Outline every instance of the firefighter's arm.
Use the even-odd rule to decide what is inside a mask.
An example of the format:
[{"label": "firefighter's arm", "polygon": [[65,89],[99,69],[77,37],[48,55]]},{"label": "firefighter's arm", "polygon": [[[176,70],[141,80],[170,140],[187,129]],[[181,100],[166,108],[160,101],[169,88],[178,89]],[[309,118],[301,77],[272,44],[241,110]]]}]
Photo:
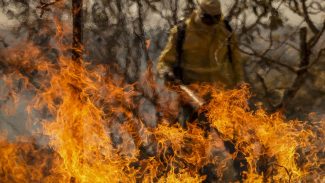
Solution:
[{"label": "firefighter's arm", "polygon": [[234,69],[236,75],[236,79],[237,83],[241,83],[244,82],[245,78],[244,77],[244,68],[243,57],[242,57],[238,46],[238,42],[236,36],[234,35],[233,34],[231,39],[232,45],[232,49]]},{"label": "firefighter's arm", "polygon": [[173,74],[173,66],[176,64],[177,60],[176,45],[177,37],[176,39],[177,33],[177,27],[175,27],[170,30],[170,33],[167,44],[166,45],[159,58],[157,66],[157,70],[160,77],[165,77],[167,73],[168,74]]}]

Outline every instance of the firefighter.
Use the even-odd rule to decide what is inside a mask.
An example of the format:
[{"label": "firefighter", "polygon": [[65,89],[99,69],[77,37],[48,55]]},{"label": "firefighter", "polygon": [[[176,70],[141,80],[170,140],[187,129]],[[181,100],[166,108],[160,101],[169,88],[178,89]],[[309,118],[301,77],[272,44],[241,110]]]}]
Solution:
[{"label": "firefighter", "polygon": [[[168,81],[176,81],[183,84],[200,83],[207,83],[220,84],[227,88],[232,88],[244,81],[244,72],[242,63],[235,36],[228,22],[223,17],[219,0],[198,0],[198,6],[188,18],[181,22],[171,29],[169,39],[158,61],[157,67],[158,75]],[[193,112],[192,107],[188,105],[188,101],[180,101],[182,105],[178,120],[183,127],[189,121]]]},{"label": "firefighter", "polygon": [[[226,88],[232,88],[244,81],[244,71],[235,36],[229,24],[223,17],[219,0],[198,0],[198,7],[186,20],[182,21],[177,25],[171,29],[169,38],[164,50],[159,58],[157,68],[158,74],[166,80],[171,81],[177,81],[183,84],[202,83],[222,84]],[[192,106],[188,105],[185,101],[181,101],[182,104],[178,119],[181,125],[186,128],[186,122],[190,121],[195,111]],[[208,175],[206,182],[215,181],[214,174],[209,172],[214,172],[214,166],[203,168],[203,174]],[[196,117],[198,122],[209,128],[209,125],[205,125],[207,121],[203,115],[202,121],[197,114]],[[238,166],[237,175],[240,180],[242,170],[239,170],[240,166]],[[224,176],[224,180],[231,181],[232,175]],[[225,142],[226,149],[233,148]],[[235,160],[235,164],[237,162],[241,163],[242,161]],[[230,172],[234,171],[230,168]],[[208,129],[204,127],[208,132]]]},{"label": "firefighter", "polygon": [[171,29],[169,39],[160,57],[159,57],[157,69],[160,76],[168,80],[176,78],[185,84],[208,82],[206,83],[218,83],[223,85],[227,88],[231,88],[243,81],[243,68],[235,37],[228,22],[222,19],[223,17],[219,0],[198,0],[198,8],[193,12],[189,18],[181,22],[176,26]]}]

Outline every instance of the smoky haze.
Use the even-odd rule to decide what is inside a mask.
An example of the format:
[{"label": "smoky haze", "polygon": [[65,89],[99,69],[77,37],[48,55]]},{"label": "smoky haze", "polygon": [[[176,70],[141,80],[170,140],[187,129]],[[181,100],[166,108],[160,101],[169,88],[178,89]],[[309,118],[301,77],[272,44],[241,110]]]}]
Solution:
[{"label": "smoky haze", "polygon": [[[251,86],[255,95],[253,102],[262,102],[265,107],[271,111],[275,111],[285,104],[288,117],[304,119],[310,112],[325,113],[325,89],[323,83],[325,83],[325,60],[324,55],[325,39],[323,22],[325,18],[325,6],[323,0],[309,0],[305,2],[308,11],[303,12],[303,5],[299,0],[297,7],[290,1],[251,1],[222,1],[222,8],[225,16],[230,17],[232,25],[238,38],[240,47],[245,60],[246,80]],[[96,64],[118,65],[118,69],[113,72],[124,73],[127,82],[132,83],[143,79],[141,75],[146,68],[148,63],[147,54],[155,65],[158,57],[166,42],[169,29],[174,26],[177,22],[188,15],[195,7],[195,1],[130,1],[123,0],[119,1],[87,1],[84,5],[84,41],[87,52],[87,59]],[[70,11],[71,5],[58,5],[59,9],[54,5],[40,17],[41,11],[37,6],[39,2],[35,1],[18,2],[5,1],[1,3],[0,20],[1,29],[0,38],[0,48],[11,47],[19,44],[21,40],[26,39],[43,47],[50,45],[54,30],[41,32],[48,23],[56,17],[69,23],[71,19]],[[17,118],[8,117],[1,112],[1,118],[9,123],[13,121],[25,121],[24,112],[20,109],[24,107],[23,101],[16,113]],[[140,112],[151,111],[153,107],[152,99],[144,97],[143,101],[144,105]],[[23,124],[16,127],[8,125],[1,125],[2,128],[18,128],[19,133],[27,133]],[[311,52],[306,65],[302,65],[301,54]],[[303,27],[307,27],[306,40],[301,40],[300,34]],[[143,45],[146,40],[150,40],[150,46],[148,50],[144,49]],[[306,51],[301,46],[303,41],[310,45]],[[46,53],[50,57],[56,53],[52,52]],[[306,73],[301,74],[298,70],[302,70]],[[147,119],[156,119],[155,116]],[[312,42],[307,42],[314,38]]]}]

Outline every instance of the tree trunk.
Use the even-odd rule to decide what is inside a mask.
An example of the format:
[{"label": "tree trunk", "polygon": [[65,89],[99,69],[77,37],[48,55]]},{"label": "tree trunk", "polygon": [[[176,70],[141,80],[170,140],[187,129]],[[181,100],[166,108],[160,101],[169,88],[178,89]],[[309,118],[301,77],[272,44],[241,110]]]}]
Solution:
[{"label": "tree trunk", "polygon": [[[73,37],[72,48],[73,46],[72,55],[72,60],[80,64],[81,62],[83,50],[82,40],[83,30],[83,17],[82,12],[83,0],[72,0],[72,6],[73,26]],[[82,143],[81,146],[81,151],[82,155],[81,156],[80,163],[83,164],[84,158],[83,160],[84,152],[84,148],[83,137],[80,137],[83,139],[80,139]],[[70,183],[74,183],[78,182],[75,177],[71,177],[70,179]],[[83,125],[81,128],[83,132]]]},{"label": "tree trunk", "polygon": [[77,62],[80,62],[80,60],[82,56],[82,49],[83,51],[82,43],[82,39],[83,31],[82,33],[83,26],[82,19],[83,21],[82,12],[83,0],[72,0],[72,6],[73,24],[73,40],[72,47],[73,45],[72,59]]},{"label": "tree trunk", "polygon": [[310,62],[310,55],[311,51],[309,47],[308,48],[307,37],[307,29],[308,28],[304,27],[300,29],[300,55],[301,61],[299,66],[300,70],[297,73],[297,77],[294,82],[292,86],[285,94],[283,100],[282,106],[285,110],[287,108],[291,101],[295,96],[301,87],[304,83],[307,77],[308,71],[308,66]]}]

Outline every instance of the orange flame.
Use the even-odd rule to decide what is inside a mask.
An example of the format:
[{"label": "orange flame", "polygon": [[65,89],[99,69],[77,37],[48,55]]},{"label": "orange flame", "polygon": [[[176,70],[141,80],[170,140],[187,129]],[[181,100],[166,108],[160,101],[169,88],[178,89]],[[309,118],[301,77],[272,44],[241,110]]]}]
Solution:
[{"label": "orange flame", "polygon": [[[19,102],[20,93],[15,88],[17,78],[23,79],[24,83],[22,91],[33,91],[33,97],[27,110],[31,117],[31,123],[35,125],[37,121],[34,117],[37,113],[40,117],[41,130],[33,134],[33,138],[21,137],[12,142],[3,133],[0,143],[0,181],[5,182],[141,182],[201,182],[208,176],[198,172],[206,165],[212,164],[216,165],[215,173],[222,182],[225,171],[231,166],[228,162],[241,152],[245,156],[248,166],[244,178],[244,182],[295,182],[312,180],[319,182],[324,180],[324,171],[320,168],[324,161],[317,153],[324,151],[324,121],[311,124],[298,121],[286,121],[280,113],[268,115],[264,110],[251,111],[247,103],[250,94],[247,86],[234,90],[223,90],[210,86],[199,86],[202,95],[211,94],[211,100],[201,111],[206,113],[213,130],[207,131],[197,123],[188,124],[186,130],[172,123],[169,116],[163,116],[158,123],[157,128],[150,128],[145,126],[135,111],[139,107],[134,101],[134,97],[139,95],[134,85],[124,84],[122,79],[117,81],[104,66],[93,66],[84,61],[77,63],[64,53],[69,50],[67,46],[58,42],[61,53],[56,64],[47,59],[37,47],[31,44],[24,44],[28,49],[17,48],[1,54],[7,55],[6,70],[1,78],[7,85],[10,101]],[[176,115],[174,108],[178,105],[155,92],[148,97],[157,97],[158,104],[172,104],[173,108],[160,106],[160,112]],[[230,154],[225,150],[224,141],[232,141],[237,152]],[[152,78],[143,83],[149,90],[160,89]],[[41,135],[48,137],[48,143],[44,146],[37,145],[36,138]],[[61,40],[64,35],[65,26],[57,25],[57,41]],[[152,70],[148,70],[146,77],[153,77]],[[33,75],[34,70],[38,72],[38,77]]]}]

